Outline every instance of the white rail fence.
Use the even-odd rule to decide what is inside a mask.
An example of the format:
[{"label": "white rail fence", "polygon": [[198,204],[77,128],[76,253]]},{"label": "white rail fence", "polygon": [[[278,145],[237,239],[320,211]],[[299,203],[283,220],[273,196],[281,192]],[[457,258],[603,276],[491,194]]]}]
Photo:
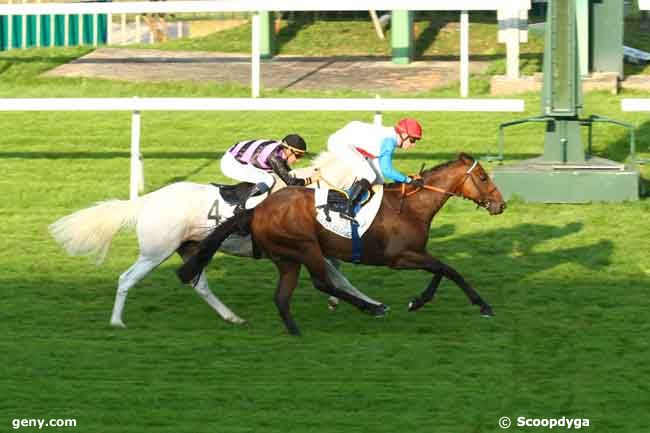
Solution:
[{"label": "white rail fence", "polygon": [[[621,99],[621,110],[625,112],[650,112],[650,99],[646,98],[631,98],[627,99]],[[643,163],[650,162],[650,160],[643,159],[638,161]],[[650,9],[650,0],[647,5]],[[650,142],[649,144],[649,150],[650,148]]]},{"label": "white rail fence", "polygon": [[141,111],[325,111],[375,112],[374,122],[381,124],[383,111],[412,112],[432,112],[436,111],[455,112],[523,112],[525,107],[523,100],[511,99],[353,99],[313,99],[307,98],[293,99],[289,98],[285,99],[268,98],[260,99],[231,98],[136,98],[0,98],[0,111],[24,112],[43,111],[132,111],[130,161],[130,198],[135,200],[144,187],[144,173],[142,156],[140,149],[141,127]]},{"label": "white rail fence", "polygon": [[[462,97],[468,96],[469,80],[469,18],[468,11],[482,11],[491,10],[500,11],[501,17],[507,17],[501,34],[507,48],[507,74],[509,78],[517,78],[519,73],[519,44],[521,39],[518,19],[511,18],[521,16],[522,11],[528,11],[531,6],[531,0],[358,0],[352,2],[345,0],[330,0],[326,2],[312,2],[301,0],[204,0],[196,1],[81,3],[0,4],[0,16],[6,15],[11,39],[13,15],[23,16],[23,41],[26,41],[27,16],[36,16],[39,24],[41,15],[50,15],[52,20],[55,15],[93,15],[95,33],[92,43],[97,44],[98,14],[107,14],[108,23],[112,23],[112,14],[123,14],[122,22],[125,23],[125,14],[203,12],[255,12],[252,21],[252,45],[251,62],[252,74],[251,81],[252,97],[258,97],[260,86],[260,28],[259,11],[357,11],[380,10],[441,11],[461,11],[460,58],[460,92]],[[136,18],[136,26],[139,27],[139,18]],[[111,34],[106,36],[110,44]],[[67,38],[68,32],[66,27],[65,34]],[[51,29],[55,28],[52,21]],[[10,40],[8,46],[13,46]]]}]

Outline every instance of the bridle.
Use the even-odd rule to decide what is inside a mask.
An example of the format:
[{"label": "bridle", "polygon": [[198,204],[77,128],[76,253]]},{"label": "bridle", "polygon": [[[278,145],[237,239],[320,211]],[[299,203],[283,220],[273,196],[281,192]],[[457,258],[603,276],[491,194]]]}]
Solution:
[{"label": "bridle", "polygon": [[[463,186],[468,179],[471,179],[475,187],[481,194],[480,200],[477,201],[477,207],[482,207],[489,210],[490,202],[489,197],[496,189],[496,187],[484,194],[479,187],[472,173],[478,165],[478,161],[474,160],[473,164],[466,172],[462,179],[450,190],[445,190],[445,189],[430,185],[424,185],[407,192],[406,189],[407,184],[402,183],[399,188],[384,188],[384,191],[399,192],[401,193],[400,202],[398,213],[401,213],[405,199],[423,190],[427,190],[441,193],[450,196],[459,197],[465,199],[469,199],[460,192]],[[410,176],[414,179],[420,179],[422,178],[421,174],[419,175]]]}]

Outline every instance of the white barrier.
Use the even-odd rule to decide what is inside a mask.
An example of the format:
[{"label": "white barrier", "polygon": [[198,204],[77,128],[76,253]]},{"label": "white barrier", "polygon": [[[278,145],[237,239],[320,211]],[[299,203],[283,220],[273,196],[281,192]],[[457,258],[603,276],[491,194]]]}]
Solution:
[{"label": "white barrier", "polygon": [[381,123],[381,113],[385,111],[416,112],[420,111],[491,112],[524,112],[525,105],[523,100],[507,99],[343,99],[322,98],[278,99],[273,98],[259,99],[232,98],[136,98],[0,98],[0,112],[12,111],[17,112],[40,111],[132,111],[131,138],[130,198],[135,199],[144,186],[144,173],[140,148],[141,124],[141,111],[338,111],[375,112],[375,123]]},{"label": "white barrier", "polygon": [[371,9],[378,10],[403,10],[420,11],[443,10],[453,11],[468,10],[493,10],[506,9],[529,10],[531,4],[531,0],[363,0],[329,0],[325,2],[317,2],[301,0],[200,0],[194,1],[138,2],[66,3],[17,4],[0,4],[0,15],[75,14],[123,14],[202,12],[236,12],[259,11],[366,11]]},{"label": "white barrier", "polygon": [[642,10],[650,10],[650,0],[639,0],[639,9]]},{"label": "white barrier", "polygon": [[650,111],[650,99],[644,98],[637,98],[633,99],[621,99],[621,110],[628,112],[637,112]]},{"label": "white barrier", "polygon": [[[428,11],[437,10],[461,11],[461,51],[460,55],[461,83],[461,97],[468,97],[469,79],[469,24],[468,11],[487,10],[504,10],[517,12],[530,10],[532,0],[356,0],[352,3],[348,0],[332,0],[325,2],[313,2],[301,0],[206,0],[204,1],[126,2],[81,3],[4,4],[0,4],[0,14],[9,16],[9,35],[11,35],[11,15],[36,15],[95,14],[106,14],[110,16],[114,14],[205,12],[293,11],[337,11],[394,10]],[[260,27],[260,20],[253,18],[251,64],[251,89],[253,98],[259,96],[260,80],[260,47],[259,43]],[[519,29],[508,29],[507,54],[508,76],[515,79],[518,75],[519,61]],[[139,16],[136,16],[136,33],[140,35],[139,26]],[[68,32],[65,28],[66,44]],[[96,30],[93,41],[97,40]],[[23,31],[27,30],[24,22]]]}]

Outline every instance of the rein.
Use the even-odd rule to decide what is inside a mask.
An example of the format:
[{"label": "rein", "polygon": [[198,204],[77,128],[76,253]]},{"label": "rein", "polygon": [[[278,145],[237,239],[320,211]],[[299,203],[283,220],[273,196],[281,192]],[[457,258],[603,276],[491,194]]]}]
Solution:
[{"label": "rein", "polygon": [[[402,183],[399,188],[384,188],[384,191],[396,192],[396,191],[401,193],[399,210],[397,210],[398,214],[402,211],[405,199],[423,190],[428,190],[441,193],[450,196],[460,197],[462,195],[456,191],[470,178],[475,182],[471,174],[474,169],[478,165],[478,161],[475,160],[471,167],[467,171],[464,177],[452,191],[450,191],[434,186],[426,185],[426,184],[421,187],[417,187],[412,190],[407,192],[406,189],[407,184]],[[411,178],[416,179],[421,179],[422,175],[412,175]]]}]

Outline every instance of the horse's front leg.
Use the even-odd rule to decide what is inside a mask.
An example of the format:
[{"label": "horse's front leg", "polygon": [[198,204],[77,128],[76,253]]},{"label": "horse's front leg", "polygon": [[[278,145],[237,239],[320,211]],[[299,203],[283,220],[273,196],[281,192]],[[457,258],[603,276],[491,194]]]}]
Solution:
[{"label": "horse's front leg", "polygon": [[427,287],[420,295],[413,298],[409,304],[408,309],[411,312],[415,311],[419,309],[432,300],[442,279],[442,274],[435,274],[431,281]]},{"label": "horse's front leg", "polygon": [[[395,261],[392,267],[396,269],[421,269],[429,271],[435,275],[430,284],[421,296],[426,300],[426,295],[431,294],[431,298],[436,290],[441,278],[445,277],[451,280],[461,288],[472,304],[480,306],[480,313],[484,316],[494,316],[492,309],[458,272],[452,267],[433,257],[426,252],[405,252]],[[438,274],[441,277],[436,281]],[[422,305],[428,301],[427,299]]]}]

